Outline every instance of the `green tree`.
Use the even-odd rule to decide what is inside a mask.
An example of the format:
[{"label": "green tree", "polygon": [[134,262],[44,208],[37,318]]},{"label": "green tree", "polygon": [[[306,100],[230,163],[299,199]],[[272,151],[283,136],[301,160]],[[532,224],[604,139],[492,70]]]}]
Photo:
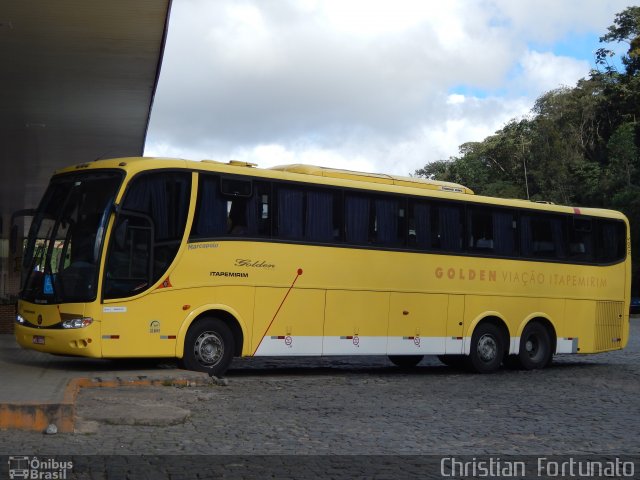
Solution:
[{"label": "green tree", "polygon": [[[628,43],[629,47],[627,54],[620,59],[625,66],[627,75],[635,75],[640,69],[640,7],[636,6],[632,6],[617,14],[614,20],[614,24],[608,27],[608,33],[600,38],[600,42],[609,43],[613,42],[620,43]],[[599,48],[596,53],[596,60],[602,65],[609,65],[606,59],[614,55],[611,50],[604,48]],[[607,71],[612,71],[610,66]]]},{"label": "green tree", "polygon": [[606,173],[609,190],[625,189],[632,186],[638,179],[638,149],[636,145],[636,127],[635,123],[624,123],[617,128],[610,138],[607,144],[609,163]]}]

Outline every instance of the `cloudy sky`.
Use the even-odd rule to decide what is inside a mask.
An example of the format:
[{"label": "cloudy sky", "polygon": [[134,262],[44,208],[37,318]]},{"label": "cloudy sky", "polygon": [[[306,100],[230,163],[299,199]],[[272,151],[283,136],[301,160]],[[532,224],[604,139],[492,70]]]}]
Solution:
[{"label": "cloudy sky", "polygon": [[301,163],[407,175],[429,162],[457,155],[460,143],[483,140],[511,119],[527,115],[538,95],[563,85],[572,86],[593,67],[593,54],[616,13],[635,2],[626,0],[281,0],[173,0],[167,43],[144,154],[194,159],[243,160],[265,167],[282,164]]}]

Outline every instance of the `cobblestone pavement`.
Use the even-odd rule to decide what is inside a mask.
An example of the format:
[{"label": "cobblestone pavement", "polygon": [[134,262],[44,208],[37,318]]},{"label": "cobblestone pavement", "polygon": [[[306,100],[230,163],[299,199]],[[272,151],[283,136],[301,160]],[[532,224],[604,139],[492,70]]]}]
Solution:
[{"label": "cobblestone pavement", "polygon": [[[85,389],[78,395],[77,414],[84,419],[78,424],[85,433],[48,435],[30,432],[0,431],[0,455],[188,455],[192,454],[275,455],[505,455],[574,454],[636,455],[640,453],[640,319],[633,318],[630,344],[626,350],[590,356],[561,356],[546,370],[529,372],[504,370],[488,376],[460,372],[441,365],[436,358],[426,358],[415,370],[403,371],[391,366],[387,359],[375,357],[280,359],[243,359],[235,361],[227,376],[228,386]],[[121,405],[145,414],[126,419],[109,414]],[[178,421],[162,421],[163,411],[187,412],[173,417]]]}]

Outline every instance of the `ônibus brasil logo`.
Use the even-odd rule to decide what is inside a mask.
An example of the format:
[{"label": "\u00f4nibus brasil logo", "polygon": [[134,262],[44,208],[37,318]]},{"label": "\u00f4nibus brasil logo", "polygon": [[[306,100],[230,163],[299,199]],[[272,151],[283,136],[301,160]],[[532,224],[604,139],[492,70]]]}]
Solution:
[{"label": "\u00f4nibus brasil logo", "polygon": [[43,458],[24,456],[10,456],[8,460],[9,474],[10,479],[52,480],[64,480],[71,477],[68,476],[73,467],[73,462],[69,461],[59,461],[52,458]]}]

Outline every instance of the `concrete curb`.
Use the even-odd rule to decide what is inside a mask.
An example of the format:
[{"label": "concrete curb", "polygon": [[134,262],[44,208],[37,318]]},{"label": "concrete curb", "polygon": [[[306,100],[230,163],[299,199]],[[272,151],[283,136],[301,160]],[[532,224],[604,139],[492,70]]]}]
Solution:
[{"label": "concrete curb", "polygon": [[211,385],[212,381],[206,373],[185,372],[180,376],[163,376],[150,378],[146,376],[103,378],[99,377],[89,378],[84,377],[71,379],[66,385],[63,395],[63,400],[59,403],[43,403],[33,402],[11,403],[0,403],[0,429],[12,429],[44,432],[50,423],[56,425],[58,433],[74,433],[76,421],[76,399],[81,388],[100,388],[154,386],[175,386],[190,387]]}]

